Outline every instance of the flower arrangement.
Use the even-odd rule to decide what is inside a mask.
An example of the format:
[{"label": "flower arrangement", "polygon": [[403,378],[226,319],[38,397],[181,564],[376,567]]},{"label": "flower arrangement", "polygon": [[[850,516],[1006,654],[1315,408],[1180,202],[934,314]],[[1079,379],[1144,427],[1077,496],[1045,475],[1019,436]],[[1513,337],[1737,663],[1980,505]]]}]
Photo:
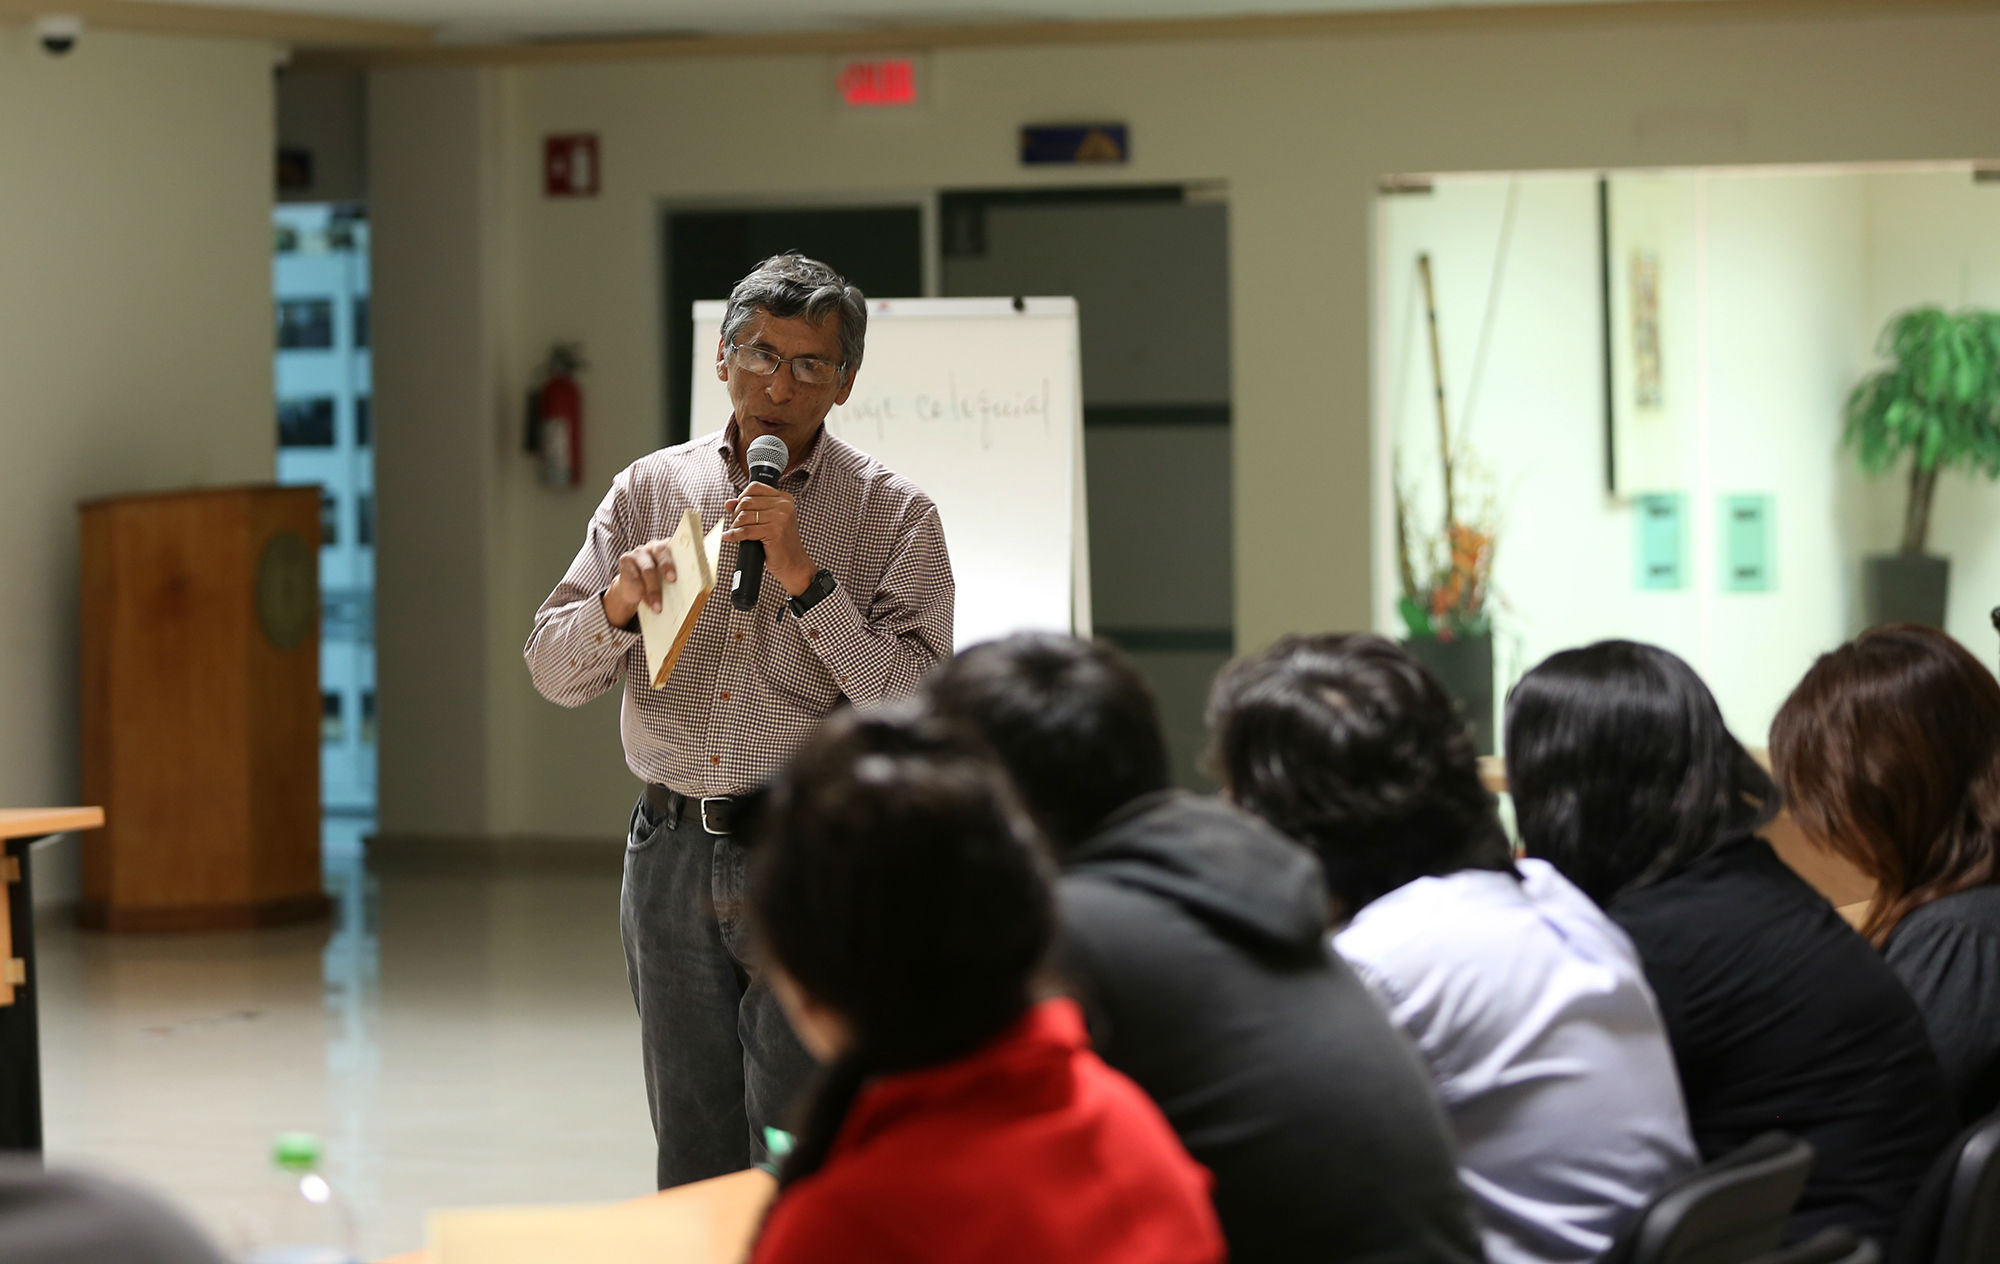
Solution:
[{"label": "flower arrangement", "polygon": [[1435,532],[1419,531],[1412,522],[1411,499],[1399,475],[1395,492],[1397,558],[1401,591],[1398,610],[1412,639],[1448,641],[1491,632],[1494,600],[1491,583],[1497,536],[1490,503],[1471,520],[1460,519],[1452,490],[1456,461],[1446,456],[1446,505],[1443,521]]}]

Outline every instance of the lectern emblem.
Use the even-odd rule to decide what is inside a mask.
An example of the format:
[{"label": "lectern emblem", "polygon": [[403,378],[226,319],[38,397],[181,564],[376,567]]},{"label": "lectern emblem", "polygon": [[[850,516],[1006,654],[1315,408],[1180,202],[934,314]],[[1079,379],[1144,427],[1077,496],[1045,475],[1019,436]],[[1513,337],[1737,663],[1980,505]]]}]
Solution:
[{"label": "lectern emblem", "polygon": [[315,559],[311,546],[296,532],[278,531],[269,538],[259,558],[255,582],[255,604],[261,628],[268,641],[279,651],[289,650],[301,644],[310,635],[319,611]]}]

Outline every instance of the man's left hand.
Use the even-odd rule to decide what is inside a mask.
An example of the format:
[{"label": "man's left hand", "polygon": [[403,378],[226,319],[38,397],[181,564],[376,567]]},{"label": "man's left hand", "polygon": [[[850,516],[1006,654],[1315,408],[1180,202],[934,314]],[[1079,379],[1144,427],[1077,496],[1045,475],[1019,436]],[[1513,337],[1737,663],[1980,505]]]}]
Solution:
[{"label": "man's left hand", "polygon": [[794,497],[761,483],[751,483],[740,496],[725,503],[725,511],[731,515],[729,527],[722,536],[723,541],[763,541],[766,551],[765,570],[782,584],[790,595],[797,596],[810,586],[819,569],[806,553],[799,534]]}]

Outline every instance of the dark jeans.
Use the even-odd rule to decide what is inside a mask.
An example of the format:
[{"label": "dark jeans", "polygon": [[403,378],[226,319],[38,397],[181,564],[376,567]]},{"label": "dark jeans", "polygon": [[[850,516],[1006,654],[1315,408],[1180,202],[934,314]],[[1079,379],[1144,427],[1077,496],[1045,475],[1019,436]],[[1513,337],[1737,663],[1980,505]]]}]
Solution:
[{"label": "dark jeans", "polygon": [[813,1072],[813,1061],[800,1045],[750,955],[743,907],[748,856],[731,838],[707,833],[694,803],[674,826],[654,819],[643,795],[631,815],[621,899],[621,937],[640,1023],[646,1085],[658,1146],[658,1186],[664,1188],[736,1171],[765,1160],[764,1127],[786,1127],[796,1099]]}]

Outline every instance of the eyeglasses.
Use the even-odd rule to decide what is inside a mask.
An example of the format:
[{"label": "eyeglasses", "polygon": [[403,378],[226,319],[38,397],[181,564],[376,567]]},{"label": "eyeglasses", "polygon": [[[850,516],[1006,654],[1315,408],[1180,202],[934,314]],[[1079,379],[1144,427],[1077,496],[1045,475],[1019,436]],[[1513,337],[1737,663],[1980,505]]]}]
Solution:
[{"label": "eyeglasses", "polygon": [[789,365],[793,379],[801,385],[816,386],[832,385],[837,381],[844,366],[818,357],[804,356],[785,358],[759,347],[730,344],[729,358],[738,368],[755,375],[767,377],[775,374],[781,366]]}]

